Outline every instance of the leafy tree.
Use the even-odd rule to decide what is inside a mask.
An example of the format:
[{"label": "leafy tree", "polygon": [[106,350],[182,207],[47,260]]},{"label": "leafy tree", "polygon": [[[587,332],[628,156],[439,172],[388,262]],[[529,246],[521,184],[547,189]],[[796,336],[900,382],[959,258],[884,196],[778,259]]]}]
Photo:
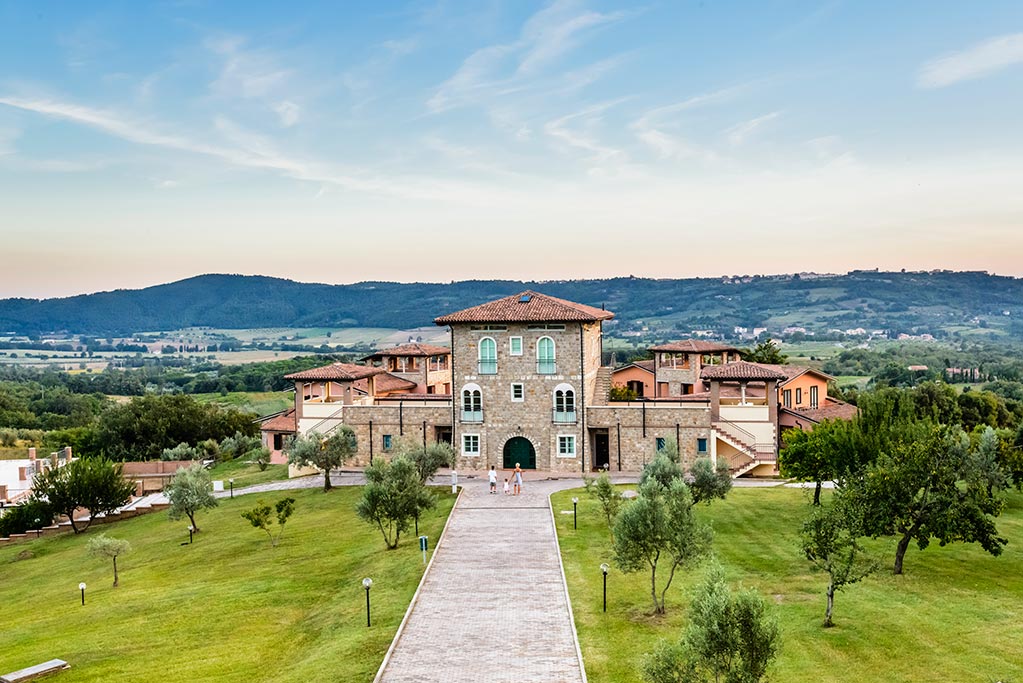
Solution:
[{"label": "leafy tree", "polygon": [[262,444],[261,439],[257,436],[244,434],[240,432],[236,432],[233,436],[226,437],[219,443],[219,453],[222,460],[230,460],[250,455],[254,451],[260,448]]},{"label": "leafy tree", "polygon": [[247,454],[258,467],[260,471],[266,471],[271,459],[271,454],[268,448],[261,446]]},{"label": "leafy tree", "polygon": [[[38,500],[46,500],[55,512],[65,515],[70,521],[73,531],[77,534],[86,529],[97,515],[111,513],[129,501],[135,489],[134,483],[123,479],[121,465],[104,458],[79,458],[64,466],[50,468],[36,476],[33,481],[34,497]],[[87,520],[75,520],[74,513],[79,508],[88,510],[89,516]]]},{"label": "leafy tree", "polygon": [[131,544],[126,540],[113,538],[101,533],[100,536],[90,539],[87,545],[87,551],[93,556],[112,559],[113,565],[113,570],[114,574],[113,587],[118,587],[119,583],[119,578],[117,566],[117,560],[118,556],[125,554],[131,550]]},{"label": "leafy tree", "polygon": [[6,508],[0,519],[0,538],[7,537],[13,534],[21,534],[31,530],[37,530],[52,524],[54,515],[53,510],[49,503],[44,500],[30,500],[23,504]]},{"label": "leafy tree", "polygon": [[595,479],[586,479],[586,491],[598,500],[604,513],[613,542],[614,537],[613,530],[615,520],[623,504],[623,499],[620,492],[614,486],[608,473],[604,471]]},{"label": "leafy tree", "polygon": [[187,516],[194,532],[198,533],[199,529],[194,517],[199,511],[216,507],[218,502],[212,491],[212,484],[209,473],[200,463],[195,463],[187,468],[180,468],[164,491],[170,503],[169,516],[171,520],[177,520]]},{"label": "leafy tree", "polygon": [[836,478],[839,474],[836,457],[840,450],[839,442],[847,436],[848,425],[844,421],[836,420],[824,420],[811,430],[791,429],[783,433],[783,446],[778,457],[782,475],[804,481],[815,481],[813,505],[819,506],[823,482]]},{"label": "leafy tree", "polygon": [[637,391],[628,387],[619,385],[612,385],[609,390],[608,395],[608,399],[611,401],[630,401],[635,400],[639,397]]},{"label": "leafy tree", "polygon": [[751,350],[741,350],[740,354],[743,360],[751,362],[771,364],[785,364],[788,358],[780,349],[773,340],[768,339],[759,343]]},{"label": "leafy tree", "polygon": [[164,449],[160,457],[162,461],[179,461],[198,460],[200,457],[200,453],[197,449],[192,447],[187,443],[181,443],[173,448]]},{"label": "leafy tree", "polygon": [[[623,572],[633,572],[648,568],[651,573],[651,592],[655,613],[665,613],[665,596],[678,569],[692,565],[709,552],[712,535],[710,529],[696,519],[693,513],[693,500],[688,488],[680,478],[673,479],[667,489],[654,478],[650,478],[639,486],[639,496],[620,511],[614,524],[613,539],[614,561]],[[668,572],[662,586],[658,587],[657,574],[659,566]]]},{"label": "leafy tree", "polygon": [[414,464],[407,458],[398,455],[389,462],[378,460],[365,470],[366,484],[363,488],[363,495],[356,507],[357,516],[366,522],[378,525],[388,549],[395,549],[403,532],[407,531],[422,511],[432,508],[435,503],[432,495],[423,484]]},{"label": "leafy tree", "polygon": [[689,625],[678,643],[662,643],[643,663],[643,679],[649,683],[706,683],[723,681],[727,683],[757,683],[764,680],[768,667],[775,658],[779,647],[779,631],[777,620],[768,614],[764,600],[756,593],[746,590],[733,596],[726,583],[721,568],[715,562],[704,582],[697,588],[689,610]]},{"label": "leafy tree", "polygon": [[834,626],[832,617],[835,592],[846,586],[856,583],[878,569],[878,563],[867,556],[858,539],[861,534],[860,511],[854,509],[840,497],[830,509],[816,508],[802,526],[802,552],[815,568],[828,574],[826,617],[823,624],[825,628]]},{"label": "leafy tree", "polygon": [[959,424],[961,417],[961,410],[957,400],[958,392],[950,385],[938,382],[928,381],[920,384],[913,391],[913,397],[917,416],[921,419],[929,419],[940,424]]},{"label": "leafy tree", "polygon": [[674,480],[683,478],[684,473],[681,467],[676,460],[672,460],[668,453],[661,451],[653,459],[653,460],[645,465],[640,478],[640,485],[651,480],[656,481],[661,487],[665,489],[669,488]]},{"label": "leafy tree", "polygon": [[287,450],[289,462],[299,466],[311,466],[322,470],[324,475],[324,492],[328,492],[333,488],[330,478],[330,471],[343,465],[345,461],[357,452],[357,438],[353,428],[343,424],[338,426],[330,436],[325,438],[315,431],[293,439]]},{"label": "leafy tree", "polygon": [[126,404],[113,406],[100,416],[96,431],[96,449],[115,460],[147,460],[159,458],[165,448],[171,448],[181,443],[198,443],[208,439],[220,440],[237,432],[254,435],[258,432],[258,427],[253,421],[255,415],[222,408],[214,404],[203,404],[186,395],[148,395],[134,398]]},{"label": "leafy tree", "polygon": [[732,477],[727,463],[723,461],[719,462],[716,467],[710,458],[697,458],[686,478],[693,497],[694,503],[698,504],[704,502],[708,504],[715,498],[725,499],[732,486]]},{"label": "leafy tree", "polygon": [[[260,500],[252,510],[241,513],[242,517],[250,522],[253,527],[260,529],[267,533],[271,543],[271,547],[277,547],[283,532],[286,523],[294,511],[295,498],[288,497],[278,501],[273,508],[267,503]],[[277,527],[277,533],[275,537],[272,529],[275,516],[276,517]]]},{"label": "leafy tree", "polygon": [[920,550],[926,548],[933,537],[942,545],[953,542],[976,542],[993,555],[999,555],[1007,540],[998,536],[993,519],[1002,511],[1003,503],[994,489],[989,491],[989,482],[999,479],[997,464],[991,464],[969,447],[969,440],[960,428],[934,427],[925,439],[897,444],[889,453],[883,453],[859,476],[847,483],[844,493],[849,496],[850,502],[864,511],[864,532],[874,537],[895,535],[899,537],[893,570],[895,574],[902,574],[904,556],[910,542],[915,539]]}]

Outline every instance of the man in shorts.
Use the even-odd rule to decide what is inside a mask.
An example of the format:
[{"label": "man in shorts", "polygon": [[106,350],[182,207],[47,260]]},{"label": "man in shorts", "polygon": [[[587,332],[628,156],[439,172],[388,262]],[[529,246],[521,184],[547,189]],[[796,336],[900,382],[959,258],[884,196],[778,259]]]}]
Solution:
[{"label": "man in shorts", "polygon": [[489,494],[497,494],[497,476],[495,466],[491,466],[489,473]]}]

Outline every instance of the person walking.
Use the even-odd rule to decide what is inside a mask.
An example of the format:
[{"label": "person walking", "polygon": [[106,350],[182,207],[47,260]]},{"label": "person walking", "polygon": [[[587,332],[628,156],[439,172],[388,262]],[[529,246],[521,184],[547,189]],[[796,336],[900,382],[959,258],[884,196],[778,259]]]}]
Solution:
[{"label": "person walking", "polygon": [[514,495],[518,495],[521,493],[522,485],[522,470],[519,463],[516,463],[515,468],[513,472],[514,482]]},{"label": "person walking", "polygon": [[489,494],[497,494],[497,475],[495,466],[491,466],[489,473]]}]

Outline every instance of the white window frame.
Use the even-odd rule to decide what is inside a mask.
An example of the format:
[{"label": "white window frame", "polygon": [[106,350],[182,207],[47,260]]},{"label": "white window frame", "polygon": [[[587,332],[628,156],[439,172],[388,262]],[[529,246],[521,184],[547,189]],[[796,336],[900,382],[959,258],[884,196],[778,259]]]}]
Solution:
[{"label": "white window frame", "polygon": [[[575,458],[577,454],[577,438],[575,434],[557,434],[557,458]],[[562,453],[561,447],[562,439],[569,439],[571,446],[571,453]]]},{"label": "white window frame", "polygon": [[[509,356],[522,356],[524,347],[523,342],[523,336],[511,336],[509,339]],[[516,341],[518,344],[518,349],[516,352],[515,345]]]},{"label": "white window frame", "polygon": [[[510,398],[512,402],[524,402],[525,391],[524,390],[524,383],[512,383],[510,390]],[[520,390],[520,397],[516,399],[515,392],[517,386]]]},{"label": "white window frame", "polygon": [[[481,454],[481,442],[479,433],[466,433],[462,435],[462,455],[468,457],[479,457]],[[468,438],[474,438],[476,448],[475,452],[466,449]]]},{"label": "white window frame", "polygon": [[[475,383],[468,383],[463,386],[459,394],[459,401],[460,415],[464,418],[460,421],[465,422],[464,417],[466,413],[470,413],[479,412],[482,419],[482,416],[484,407],[483,394],[481,387]],[[479,410],[465,410],[465,398],[467,393],[471,394],[479,392]]]},{"label": "white window frame", "polygon": [[817,385],[811,385],[809,389],[809,405],[811,409],[815,409],[819,407],[819,389]]}]

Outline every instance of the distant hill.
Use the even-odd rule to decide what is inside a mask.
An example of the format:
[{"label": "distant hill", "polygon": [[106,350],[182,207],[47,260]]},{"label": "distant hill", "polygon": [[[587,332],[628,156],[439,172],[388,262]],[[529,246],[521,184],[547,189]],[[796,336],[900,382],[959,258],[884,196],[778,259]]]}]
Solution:
[{"label": "distant hill", "polygon": [[775,333],[793,325],[813,330],[860,328],[915,332],[950,333],[987,328],[992,334],[1023,338],[1023,280],[979,272],[896,272],[854,271],[844,275],[826,276],[807,275],[730,278],[668,279],[619,278],[612,279],[535,282],[480,280],[445,283],[366,282],[349,285],[308,284],[270,277],[211,274],[138,290],[121,290],[56,299],[0,299],[0,333],[33,334],[62,331],[105,337],[194,326],[240,329],[263,327],[380,327],[405,328],[430,324],[436,316],[529,288],[614,311],[618,321],[608,331],[649,329],[680,335],[701,328],[729,335],[735,326],[764,327]]}]

